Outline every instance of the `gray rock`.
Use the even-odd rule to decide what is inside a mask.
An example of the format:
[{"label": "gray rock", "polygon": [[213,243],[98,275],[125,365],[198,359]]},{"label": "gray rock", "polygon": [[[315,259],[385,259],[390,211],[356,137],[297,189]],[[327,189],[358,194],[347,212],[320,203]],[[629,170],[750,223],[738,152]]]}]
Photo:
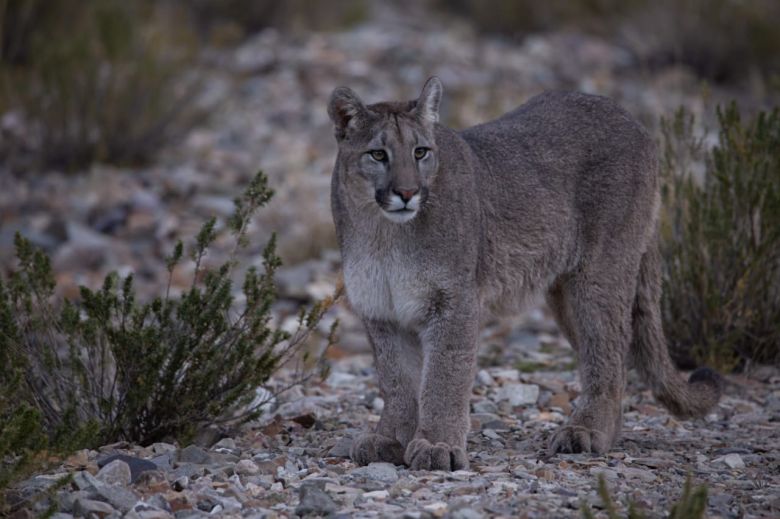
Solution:
[{"label": "gray rock", "polygon": [[173,459],[174,453],[166,453],[155,457],[150,460],[159,470],[167,471],[171,469],[173,465]]},{"label": "gray rock", "polygon": [[496,414],[498,411],[496,404],[489,400],[481,400],[472,404],[472,410],[474,413],[491,414]]},{"label": "gray rock", "polygon": [[300,503],[295,510],[295,514],[302,517],[312,515],[327,516],[333,514],[338,510],[338,506],[330,496],[324,489],[322,483],[304,483],[300,488]]},{"label": "gray rock", "polygon": [[168,480],[176,480],[185,476],[192,480],[197,479],[204,475],[206,469],[204,466],[191,463],[185,463],[187,464],[182,464],[168,474]]},{"label": "gray rock", "polygon": [[208,452],[204,449],[196,445],[191,445],[179,451],[178,454],[177,460],[182,463],[192,463],[201,465],[205,465],[211,463],[212,459]]},{"label": "gray rock", "polygon": [[328,457],[349,458],[350,456],[350,450],[354,441],[352,438],[342,437],[336,443],[330,450],[328,453]]},{"label": "gray rock", "polygon": [[732,453],[713,460],[714,463],[722,463],[726,465],[732,469],[741,469],[745,468],[745,464],[741,456],[735,453]]},{"label": "gray rock", "polygon": [[450,519],[480,519],[484,517],[484,514],[470,508],[462,508],[454,511],[450,514]]},{"label": "gray rock", "polygon": [[532,405],[536,403],[539,396],[539,386],[534,384],[508,383],[501,387],[497,392],[497,399],[500,401],[508,401],[512,407],[524,405]]},{"label": "gray rock", "polygon": [[153,471],[158,469],[157,465],[151,461],[136,457],[122,454],[118,454],[109,456],[98,461],[98,467],[104,467],[117,459],[124,462],[129,466],[131,475],[131,483],[137,482],[141,474],[148,471]]},{"label": "gray rock", "polygon": [[74,514],[78,516],[89,517],[93,515],[100,518],[103,518],[117,511],[108,503],[100,501],[87,499],[77,499],[74,504]]},{"label": "gray rock", "polygon": [[124,517],[124,519],[167,519],[173,517],[171,513],[144,502],[138,502]]},{"label": "gray rock", "polygon": [[125,486],[130,484],[131,480],[131,469],[127,463],[119,459],[115,459],[102,467],[96,476],[97,479],[108,485],[116,485]]},{"label": "gray rock", "polygon": [[260,470],[256,463],[248,459],[244,459],[237,462],[234,468],[236,474],[243,475],[253,475],[258,474]]},{"label": "gray rock", "polygon": [[133,508],[138,501],[138,496],[130,490],[121,486],[114,486],[102,485],[96,489],[96,493],[100,498],[100,499],[109,503],[115,508],[123,513]]},{"label": "gray rock", "polygon": [[399,478],[396,467],[392,463],[376,462],[363,467],[357,468],[351,471],[352,476],[373,480],[387,484],[394,484]]},{"label": "gray rock", "polygon": [[98,480],[93,475],[86,471],[78,471],[74,476],[73,482],[79,490],[86,491],[94,491],[97,486],[101,486],[102,482]]}]

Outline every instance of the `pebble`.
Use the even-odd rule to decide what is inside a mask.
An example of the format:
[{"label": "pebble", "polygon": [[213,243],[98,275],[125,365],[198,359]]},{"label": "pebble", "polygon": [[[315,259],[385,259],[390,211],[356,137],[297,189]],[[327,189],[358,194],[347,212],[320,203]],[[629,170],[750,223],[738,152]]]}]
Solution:
[{"label": "pebble", "polygon": [[191,463],[201,465],[205,465],[211,463],[211,457],[207,451],[201,447],[195,445],[191,445],[181,449],[178,453],[178,462],[183,463]]},{"label": "pebble", "polygon": [[300,503],[295,510],[295,514],[302,517],[311,515],[320,516],[328,515],[334,513],[338,510],[338,506],[331,497],[320,485],[314,484],[305,484],[300,487]]},{"label": "pebble", "polygon": [[535,404],[539,396],[540,391],[538,385],[533,384],[509,383],[501,387],[496,394],[499,401],[507,401],[512,407]]},{"label": "pebble", "polygon": [[128,485],[131,481],[131,471],[129,465],[120,459],[115,459],[101,468],[96,477],[99,480],[109,485]]},{"label": "pebble", "polygon": [[395,483],[399,477],[398,472],[395,466],[389,463],[379,462],[374,462],[366,466],[357,468],[351,471],[351,474],[356,477],[378,481],[387,484]]},{"label": "pebble", "polygon": [[722,463],[733,469],[742,469],[746,466],[741,456],[735,453],[731,453],[713,460],[713,463]]},{"label": "pebble", "polygon": [[260,472],[259,466],[251,460],[245,459],[237,462],[234,469],[237,474],[244,475],[254,475]]}]

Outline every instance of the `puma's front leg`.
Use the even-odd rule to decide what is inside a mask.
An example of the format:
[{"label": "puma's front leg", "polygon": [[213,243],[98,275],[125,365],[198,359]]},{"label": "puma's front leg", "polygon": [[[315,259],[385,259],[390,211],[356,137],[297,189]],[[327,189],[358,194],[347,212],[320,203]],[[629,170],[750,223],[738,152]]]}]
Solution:
[{"label": "puma's front leg", "polygon": [[417,394],[419,390],[422,361],[422,347],[417,335],[404,330],[392,323],[366,320],[364,323],[373,349],[380,390],[385,403],[383,411],[375,432],[363,434],[355,440],[351,449],[351,458],[357,463],[363,465],[377,461],[382,461],[403,465],[405,448],[414,435],[417,424]]},{"label": "puma's front leg", "polygon": [[460,301],[456,306],[445,308],[433,317],[421,334],[424,357],[419,400],[419,413],[417,427],[414,438],[407,446],[404,458],[412,470],[455,470],[467,468],[466,438],[469,428],[469,403],[476,361],[477,340],[479,324],[478,309],[476,302]]}]

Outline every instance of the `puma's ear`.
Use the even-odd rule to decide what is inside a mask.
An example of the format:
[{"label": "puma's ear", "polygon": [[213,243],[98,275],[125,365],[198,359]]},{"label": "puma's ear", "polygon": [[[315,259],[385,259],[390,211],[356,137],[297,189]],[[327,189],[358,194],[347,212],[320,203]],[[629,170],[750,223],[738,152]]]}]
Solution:
[{"label": "puma's ear", "polygon": [[340,139],[344,137],[348,127],[354,126],[356,119],[365,114],[366,109],[362,102],[354,92],[350,88],[344,87],[337,87],[331,95],[328,107],[328,113],[335,126],[336,137]]},{"label": "puma's ear", "polygon": [[417,101],[415,110],[417,115],[424,121],[432,124],[438,122],[439,118],[439,106],[441,101],[443,90],[442,84],[438,77],[434,76],[427,80]]}]

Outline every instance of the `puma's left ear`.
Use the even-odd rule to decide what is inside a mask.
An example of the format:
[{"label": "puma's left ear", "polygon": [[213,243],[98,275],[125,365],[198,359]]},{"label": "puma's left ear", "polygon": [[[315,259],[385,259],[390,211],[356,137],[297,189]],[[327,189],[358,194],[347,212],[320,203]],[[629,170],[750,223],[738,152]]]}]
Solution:
[{"label": "puma's left ear", "polygon": [[439,108],[443,91],[443,87],[441,82],[437,76],[432,76],[426,82],[420,96],[416,104],[415,111],[418,117],[423,121],[432,124],[438,122],[439,118]]}]

